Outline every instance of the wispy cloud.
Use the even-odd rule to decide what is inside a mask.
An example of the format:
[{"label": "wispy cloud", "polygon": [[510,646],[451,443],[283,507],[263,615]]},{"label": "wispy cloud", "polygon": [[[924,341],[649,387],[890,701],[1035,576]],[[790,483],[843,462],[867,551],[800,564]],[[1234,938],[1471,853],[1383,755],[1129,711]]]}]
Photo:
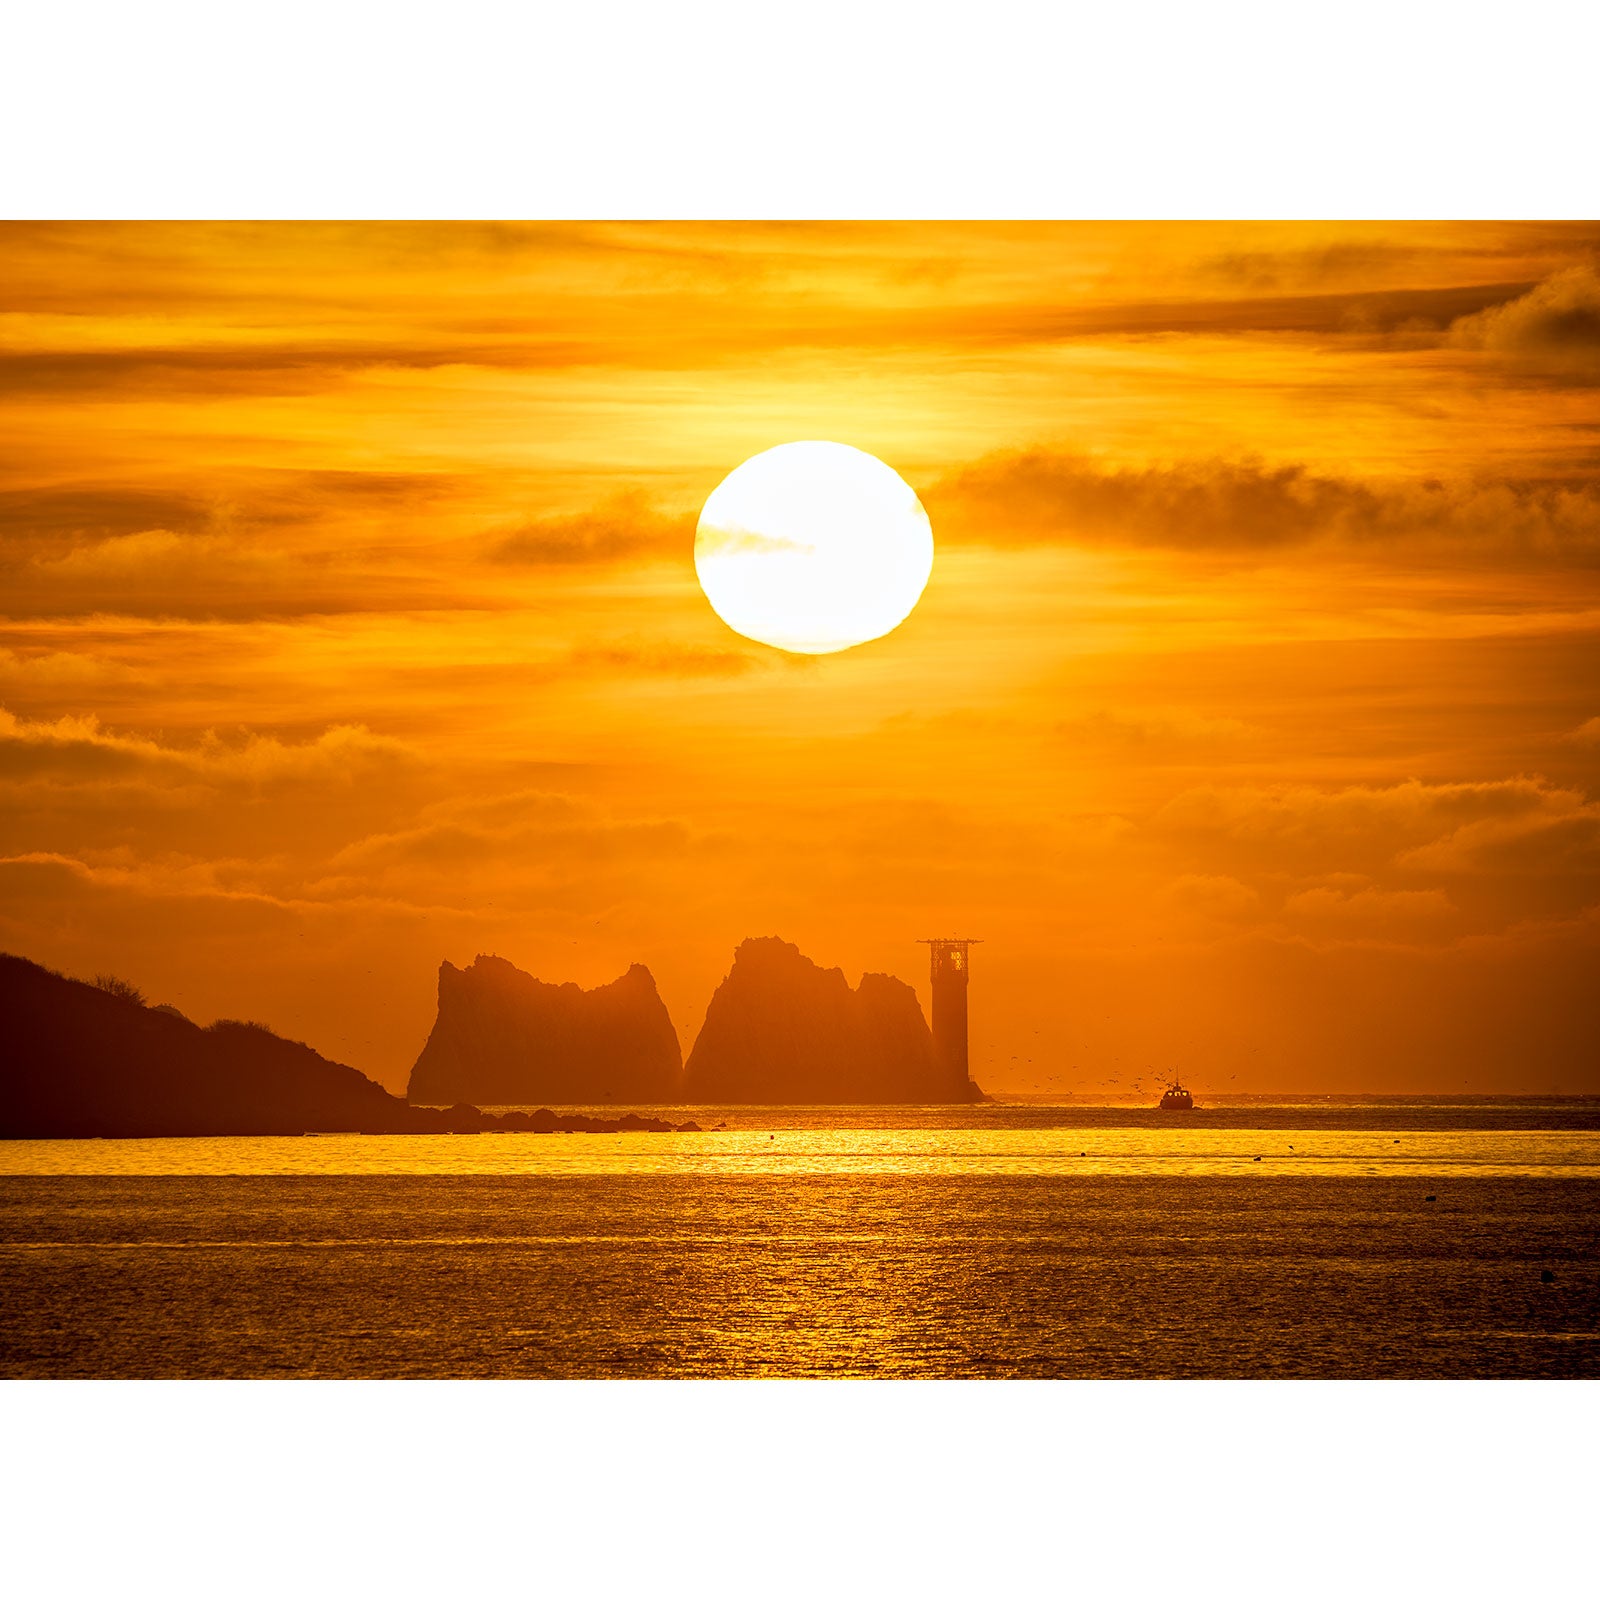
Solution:
[{"label": "wispy cloud", "polygon": [[1321,885],[1289,895],[1284,906],[1285,914],[1292,918],[1341,924],[1428,920],[1449,916],[1455,909],[1445,892],[1435,889],[1386,890],[1370,887],[1347,891]]},{"label": "wispy cloud", "polygon": [[689,516],[667,514],[657,509],[639,492],[617,494],[593,509],[580,514],[539,518],[491,537],[488,549],[490,560],[512,566],[562,566],[611,562],[647,555],[675,554],[687,560],[694,543],[694,519]]},{"label": "wispy cloud", "polygon": [[1180,550],[1269,553],[1319,545],[1371,557],[1399,547],[1417,554],[1432,549],[1501,560],[1514,555],[1591,564],[1600,554],[1600,487],[1433,481],[1390,483],[1334,477],[1297,464],[1196,460],[1151,467],[1107,467],[1088,457],[1038,449],[996,455],[957,471],[932,486],[924,495],[937,526],[964,540],[999,547],[1040,543],[1151,546]]},{"label": "wispy cloud", "polygon": [[15,776],[50,773],[87,778],[137,772],[232,784],[295,783],[312,777],[352,782],[384,769],[415,762],[416,756],[401,742],[357,725],[330,727],[314,738],[297,744],[258,734],[230,740],[210,732],[188,747],[166,744],[150,737],[104,729],[96,716],[68,716],[52,721],[27,720],[0,707],[0,771]]},{"label": "wispy cloud", "polygon": [[1449,341],[1458,348],[1488,351],[1538,369],[1589,381],[1600,381],[1600,276],[1592,265],[1577,265],[1555,274],[1518,297],[1456,320],[1449,329]]}]

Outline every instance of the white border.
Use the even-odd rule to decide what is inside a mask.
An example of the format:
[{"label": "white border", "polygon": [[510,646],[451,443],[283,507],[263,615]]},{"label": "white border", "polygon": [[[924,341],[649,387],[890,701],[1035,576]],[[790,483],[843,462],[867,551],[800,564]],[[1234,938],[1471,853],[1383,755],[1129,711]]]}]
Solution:
[{"label": "white border", "polygon": [[514,1593],[810,1596],[993,1595],[1495,1596],[1551,1591],[1592,1571],[1592,1476],[1584,1461],[1600,1415],[1600,1387],[1579,1383],[1216,1383],[591,1383],[15,1383],[0,1391],[8,1589],[21,1595],[318,1596]]},{"label": "white border", "polygon": [[1600,55],[1600,11],[1536,0],[1511,13],[1467,0],[1448,7],[1411,0],[1125,4],[828,0],[754,6],[746,0],[587,0],[587,4],[304,0],[217,6],[209,0],[65,1],[8,15],[6,94],[0,98],[0,213],[17,217],[623,217],[1564,218],[1594,216],[1593,64]]}]

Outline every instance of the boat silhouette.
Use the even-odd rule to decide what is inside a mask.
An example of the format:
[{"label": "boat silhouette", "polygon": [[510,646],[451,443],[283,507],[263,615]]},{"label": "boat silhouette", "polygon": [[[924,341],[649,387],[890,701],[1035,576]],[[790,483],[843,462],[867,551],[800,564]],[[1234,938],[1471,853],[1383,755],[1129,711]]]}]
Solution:
[{"label": "boat silhouette", "polygon": [[1191,1093],[1179,1083],[1175,1081],[1165,1092],[1159,1103],[1159,1109],[1165,1111],[1188,1111],[1194,1109],[1194,1102]]}]

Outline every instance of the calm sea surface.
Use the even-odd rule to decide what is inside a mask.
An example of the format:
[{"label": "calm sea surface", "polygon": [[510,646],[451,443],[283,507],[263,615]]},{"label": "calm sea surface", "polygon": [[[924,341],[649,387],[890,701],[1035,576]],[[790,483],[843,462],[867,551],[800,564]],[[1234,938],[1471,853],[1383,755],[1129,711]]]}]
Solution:
[{"label": "calm sea surface", "polygon": [[0,1143],[0,1373],[10,1376],[917,1377],[1365,1376],[1540,1377],[1600,1375],[1600,1101],[1238,1101],[1183,1117],[1135,1107],[1008,1105],[967,1108],[674,1108],[705,1126],[704,1134],[530,1135],[16,1142]]}]

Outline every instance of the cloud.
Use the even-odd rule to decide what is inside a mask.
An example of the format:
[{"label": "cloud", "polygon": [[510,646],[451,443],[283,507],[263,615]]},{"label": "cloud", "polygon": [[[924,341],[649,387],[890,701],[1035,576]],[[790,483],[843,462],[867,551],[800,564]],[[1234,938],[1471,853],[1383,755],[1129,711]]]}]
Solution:
[{"label": "cloud", "polygon": [[211,504],[198,496],[115,485],[0,490],[0,537],[10,546],[20,538],[83,534],[104,537],[161,528],[193,533],[205,529],[213,514]]},{"label": "cloud", "polygon": [[411,825],[370,832],[334,851],[304,889],[319,899],[344,899],[377,894],[412,903],[451,903],[488,915],[519,906],[542,917],[558,906],[590,916],[638,894],[641,875],[660,885],[661,877],[699,861],[706,840],[682,820],[664,816],[620,817],[591,803],[552,793],[526,793],[511,797],[493,816],[450,805],[425,808]]},{"label": "cloud", "polygon": [[205,494],[143,488],[115,481],[0,490],[0,536],[9,548],[21,541],[95,540],[159,529],[182,534],[220,533],[264,526],[280,527],[324,522],[332,513],[393,514],[433,506],[472,487],[462,475],[443,472],[358,471],[341,469],[231,468],[207,474]]},{"label": "cloud", "polygon": [[534,337],[516,341],[486,340],[467,326],[444,332],[436,339],[357,334],[345,341],[319,346],[303,338],[267,344],[252,339],[212,344],[119,349],[41,349],[0,351],[0,398],[73,397],[108,391],[119,396],[260,397],[316,395],[346,382],[366,370],[377,368],[424,372],[462,366],[525,370],[563,368],[600,361],[607,353],[602,342]]},{"label": "cloud", "polygon": [[1126,711],[1102,709],[1056,724],[1054,733],[1065,742],[1133,751],[1174,746],[1211,746],[1245,740],[1258,730],[1235,718],[1207,716],[1180,708],[1148,708]]},{"label": "cloud", "polygon": [[1214,920],[1234,920],[1252,915],[1260,910],[1260,897],[1257,891],[1233,877],[1221,875],[1187,874],[1175,880],[1167,889],[1167,898],[1180,909]]},{"label": "cloud", "polygon": [[0,680],[40,687],[74,687],[83,685],[133,681],[138,675],[121,662],[79,652],[47,650],[24,653],[0,646]]},{"label": "cloud", "polygon": [[577,515],[540,518],[495,537],[488,549],[490,560],[509,565],[540,566],[604,563],[641,555],[679,554],[687,560],[694,547],[694,517],[686,515],[667,515],[655,509],[641,493],[629,492],[614,497],[595,509]]},{"label": "cloud", "polygon": [[1402,867],[1441,873],[1478,873],[1571,878],[1600,874],[1600,804],[1587,803],[1571,791],[1552,791],[1545,805],[1531,813],[1487,818],[1464,825],[1443,837],[1407,852],[1398,859]]},{"label": "cloud", "polygon": [[471,576],[465,569],[485,521],[485,498],[514,501],[523,483],[498,483],[487,497],[483,483],[453,473],[219,467],[206,473],[207,495],[142,491],[115,484],[0,492],[0,573],[9,616],[106,614],[175,617],[289,616],[495,607],[496,597],[465,592]]},{"label": "cloud", "polygon": [[102,729],[96,717],[65,716],[53,721],[29,721],[0,708],[0,772],[11,779],[45,773],[84,779],[120,775],[137,770],[176,771],[186,766],[175,753],[148,739]]},{"label": "cloud", "polygon": [[1161,808],[1148,825],[1151,839],[1163,839],[1195,873],[1280,883],[1288,890],[1279,931],[1318,940],[1373,937],[1453,941],[1551,915],[1568,915],[1595,899],[1600,866],[1600,806],[1580,792],[1534,776],[1481,782],[1314,788],[1303,785],[1192,789]]},{"label": "cloud", "polygon": [[1600,276],[1590,264],[1559,271],[1519,297],[1453,321],[1449,330],[1449,343],[1458,348],[1482,350],[1510,357],[1534,366],[1585,379],[1600,380]]},{"label": "cloud", "polygon": [[1564,737],[1570,741],[1587,746],[1600,746],[1600,715],[1589,719]]},{"label": "cloud", "polygon": [[330,727],[314,739],[294,745],[269,736],[250,736],[231,742],[209,731],[192,747],[169,746],[143,736],[119,733],[103,728],[96,717],[65,716],[53,721],[21,719],[0,707],[0,774],[10,777],[50,775],[82,780],[139,774],[180,780],[258,785],[316,778],[347,783],[414,762],[415,758],[405,745],[355,724]]},{"label": "cloud", "polygon": [[690,838],[684,825],[672,819],[616,820],[588,814],[569,804],[548,816],[497,829],[444,820],[397,832],[370,836],[342,849],[332,860],[334,872],[355,871],[365,876],[377,869],[401,865],[442,870],[457,876],[463,868],[477,867],[504,883],[510,862],[518,862],[523,873],[560,861],[592,863],[637,858],[652,862],[682,853]]},{"label": "cloud", "polygon": [[[797,295],[774,279],[754,286],[737,319],[727,318],[721,274],[661,283],[648,301],[557,291],[564,332],[555,337],[536,324],[515,330],[471,305],[435,304],[427,328],[381,304],[366,318],[340,306],[333,338],[302,327],[304,302],[273,305],[276,321],[264,322],[258,307],[244,313],[256,327],[208,323],[193,341],[83,348],[70,332],[58,343],[0,351],[0,402],[68,403],[98,396],[204,401],[320,397],[400,374],[422,384],[459,368],[506,374],[563,374],[579,368],[675,372],[803,351],[960,353],[1103,340],[1252,335],[1346,336],[1418,328],[1437,330],[1527,289],[1526,281],[1381,290],[1281,293],[1268,268],[1254,280],[1247,258],[1241,257],[1232,279],[1224,267],[1211,277],[1247,294],[1185,293],[1192,286],[1176,281],[1157,299],[1051,294],[1049,284],[1031,284],[1019,295],[986,298],[862,295],[863,282],[835,280],[836,298],[811,282]],[[906,288],[939,267],[924,259],[910,271],[891,266],[884,275]],[[818,258],[796,275],[802,280],[829,264]]]},{"label": "cloud", "polygon": [[1236,250],[1223,252],[1196,263],[1198,277],[1258,292],[1288,289],[1321,288],[1331,284],[1359,284],[1383,275],[1384,270],[1413,264],[1422,252],[1415,244],[1379,239],[1330,239],[1319,244],[1278,249]]},{"label": "cloud", "polygon": [[1105,467],[1089,457],[1040,449],[993,454],[940,480],[922,495],[938,531],[964,542],[999,547],[1047,544],[1118,545],[1270,553],[1315,545],[1366,551],[1402,546],[1419,554],[1430,549],[1528,555],[1591,562],[1600,557],[1600,488],[1590,486],[1441,483],[1369,483],[1317,473],[1305,466],[1203,459],[1146,467]]},{"label": "cloud", "polygon": [[1348,892],[1322,885],[1289,896],[1284,905],[1285,914],[1291,917],[1339,923],[1384,923],[1394,921],[1410,922],[1434,919],[1451,914],[1456,909],[1441,890],[1384,890],[1370,886]]},{"label": "cloud", "polygon": [[[244,912],[252,920],[245,927],[280,926],[286,917],[396,917],[408,920],[456,916],[458,909],[450,905],[373,893],[363,884],[313,885],[308,893],[280,893],[257,883],[254,864],[186,859],[97,861],[53,851],[30,851],[0,856],[0,927],[8,921],[26,931],[27,919],[5,915],[26,902],[34,913],[64,903],[81,903],[85,893],[92,894],[95,917],[106,918],[108,902],[120,902],[131,917],[123,932],[127,943],[136,941],[147,926],[140,921],[153,902],[168,902],[181,909],[183,931],[193,934],[239,926],[234,914]],[[197,921],[202,907],[214,913],[208,923]]]},{"label": "cloud", "polygon": [[814,551],[815,546],[782,536],[771,535],[736,524],[718,526],[707,524],[696,530],[696,555],[710,557],[783,554],[792,552],[807,553]]},{"label": "cloud", "polygon": [[[485,502],[516,502],[521,482],[468,486],[451,474],[293,472],[221,483],[211,503],[187,503],[179,526],[124,526],[134,515],[160,500],[135,496],[124,505],[117,494],[26,497],[0,511],[0,574],[7,586],[6,610],[12,617],[149,616],[197,619],[279,618],[360,613],[504,610],[518,602],[503,579],[504,569],[579,569],[676,556],[687,570],[694,543],[693,516],[662,511],[637,492],[618,494],[581,513],[545,517],[485,537]],[[725,661],[687,665],[690,670],[742,670]]]},{"label": "cloud", "polygon": [[[769,660],[752,652],[707,647],[621,643],[607,646],[585,646],[572,651],[563,664],[579,674],[591,670],[616,672],[626,675],[681,677],[737,677],[761,667],[772,667]],[[789,667],[786,659],[779,666]],[[797,658],[803,663],[810,658]]]},{"label": "cloud", "polygon": [[199,577],[213,577],[225,569],[230,577],[250,579],[270,578],[280,573],[286,558],[280,553],[229,539],[203,535],[181,535],[161,528],[109,537],[96,543],[79,546],[58,557],[34,563],[44,575],[69,581],[85,579],[122,581],[131,579],[169,583],[191,582]]},{"label": "cloud", "polygon": [[1387,787],[1357,786],[1329,789],[1298,785],[1229,788],[1206,786],[1185,791],[1161,807],[1151,821],[1155,831],[1198,843],[1209,840],[1262,861],[1318,863],[1321,867],[1395,864],[1441,871],[1446,856],[1429,857],[1428,849],[1443,850],[1448,840],[1459,841],[1448,855],[1451,870],[1465,870],[1475,840],[1517,836],[1594,811],[1580,792],[1555,787],[1537,776],[1483,782],[1428,784],[1415,780]]},{"label": "cloud", "polygon": [[353,547],[331,539],[325,550],[284,548],[257,532],[184,534],[169,529],[148,529],[36,554],[7,573],[6,611],[11,617],[122,616],[199,619],[258,619],[484,607],[485,599],[450,589],[394,553]]}]

